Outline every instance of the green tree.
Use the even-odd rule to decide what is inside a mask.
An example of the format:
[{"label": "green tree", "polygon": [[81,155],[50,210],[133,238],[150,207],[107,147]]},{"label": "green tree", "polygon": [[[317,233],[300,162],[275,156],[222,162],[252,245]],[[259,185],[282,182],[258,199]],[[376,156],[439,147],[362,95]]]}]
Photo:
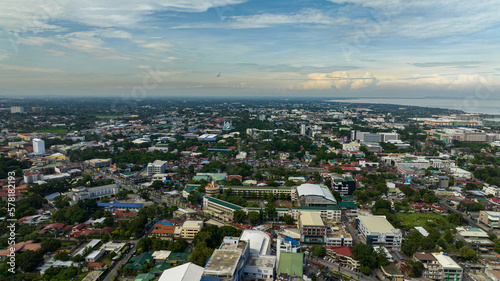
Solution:
[{"label": "green tree", "polygon": [[318,257],[322,257],[326,255],[326,248],[323,246],[319,245],[315,245],[311,247],[311,253],[316,256]]},{"label": "green tree", "polygon": [[472,248],[465,246],[461,248],[460,249],[460,256],[467,260],[472,261],[476,261],[477,259],[477,254]]},{"label": "green tree", "polygon": [[60,248],[61,246],[61,241],[57,239],[51,238],[47,239],[46,239],[41,242],[41,251],[42,253],[53,252]]},{"label": "green tree", "polygon": [[36,270],[37,266],[43,261],[43,254],[39,251],[35,251],[29,250],[17,255],[16,256],[16,262],[19,267],[24,271],[29,272]]},{"label": "green tree", "polygon": [[195,191],[192,191],[188,196],[188,198],[187,198],[190,203],[196,206],[200,204],[201,203],[203,199],[199,193]]},{"label": "green tree", "polygon": [[245,212],[246,211],[240,210],[235,210],[233,213],[233,220],[239,223],[243,222],[245,220],[247,216]]},{"label": "green tree", "polygon": [[252,225],[256,223],[258,220],[259,222],[259,212],[255,211],[250,211],[248,214],[248,220]]}]

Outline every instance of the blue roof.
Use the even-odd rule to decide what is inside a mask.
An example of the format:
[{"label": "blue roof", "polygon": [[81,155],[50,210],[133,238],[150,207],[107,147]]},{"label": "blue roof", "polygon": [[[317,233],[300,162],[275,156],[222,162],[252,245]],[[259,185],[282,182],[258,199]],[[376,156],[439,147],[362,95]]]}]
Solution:
[{"label": "blue roof", "polygon": [[106,209],[113,208],[140,208],[144,205],[140,203],[125,203],[115,202],[111,202],[109,203],[97,203],[99,207],[102,207]]},{"label": "blue roof", "polygon": [[60,193],[59,192],[55,192],[45,196],[44,198],[50,201],[59,196],[60,196]]},{"label": "blue roof", "polygon": [[299,244],[300,243],[296,240],[288,237],[286,237],[283,239],[287,242],[289,242],[293,245],[291,246],[295,246]]},{"label": "blue roof", "polygon": [[155,225],[159,224],[166,225],[174,225],[174,223],[168,222],[159,222]]},{"label": "blue roof", "polygon": [[202,276],[201,280],[199,281],[220,281],[221,279],[220,277],[210,276]]}]

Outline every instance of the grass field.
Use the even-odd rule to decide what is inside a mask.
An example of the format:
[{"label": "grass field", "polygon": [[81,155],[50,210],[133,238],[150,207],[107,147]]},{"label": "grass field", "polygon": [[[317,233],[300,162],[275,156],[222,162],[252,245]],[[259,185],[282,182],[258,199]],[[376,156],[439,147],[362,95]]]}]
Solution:
[{"label": "grass field", "polygon": [[68,132],[68,129],[64,128],[56,127],[49,127],[47,128],[34,130],[34,132],[45,133],[51,133],[64,134]]},{"label": "grass field", "polygon": [[449,222],[446,215],[437,214],[433,213],[397,213],[396,216],[398,220],[405,229],[409,229],[417,226],[421,226],[427,229],[430,228],[449,229],[457,227],[457,226]]}]

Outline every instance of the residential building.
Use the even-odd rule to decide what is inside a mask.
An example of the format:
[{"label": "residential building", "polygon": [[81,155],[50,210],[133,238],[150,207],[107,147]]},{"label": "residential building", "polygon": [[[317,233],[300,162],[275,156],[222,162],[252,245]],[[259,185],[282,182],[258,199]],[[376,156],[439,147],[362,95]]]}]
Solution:
[{"label": "residential building", "polygon": [[166,169],[167,169],[168,163],[167,161],[156,160],[153,162],[148,164],[147,167],[147,174],[148,176],[152,176],[155,174],[161,174],[165,173]]},{"label": "residential building", "polygon": [[379,245],[383,244],[385,247],[394,249],[395,250],[400,250],[402,241],[402,233],[400,229],[396,229],[387,220],[385,216],[360,216],[356,220],[356,227],[360,233],[360,238],[362,242],[367,244],[374,245]]},{"label": "residential building", "polygon": [[430,253],[417,253],[413,256],[414,261],[420,261],[424,265],[424,269],[422,275],[422,277],[431,279],[436,280],[440,280],[442,277],[442,270],[440,265],[437,259]]},{"label": "residential building", "polygon": [[35,155],[44,155],[45,153],[45,143],[43,140],[35,138],[34,140],[33,138],[33,151]]},{"label": "residential building", "polygon": [[162,239],[169,240],[173,240],[174,236],[174,232],[175,226],[173,223],[167,222],[158,222],[158,223],[154,225],[153,229],[149,236],[152,237],[158,237]]},{"label": "residential building", "polygon": [[332,178],[331,185],[332,189],[340,193],[341,196],[352,195],[356,189],[356,182],[353,178],[349,177],[345,177],[343,178]]},{"label": "residential building", "polygon": [[345,265],[349,267],[353,270],[359,270],[360,266],[360,265],[359,261],[355,260],[351,251],[351,247],[337,247],[327,246],[326,248],[327,252],[327,256],[328,256],[334,260],[336,262]]},{"label": "residential building", "polygon": [[105,254],[105,251],[103,250],[95,250],[90,253],[90,254],[85,257],[85,261],[88,262],[95,262],[99,261],[101,257]]},{"label": "residential building", "polygon": [[500,217],[500,212],[488,211],[480,211],[479,218],[479,222],[480,222],[490,227],[491,228],[499,228],[499,222],[498,224]]},{"label": "residential building", "polygon": [[345,230],[344,225],[341,223],[337,223],[339,224],[329,225],[327,227],[326,242],[326,246],[337,247],[345,246],[349,247],[353,246],[353,241],[352,237],[349,233],[349,232]]},{"label": "residential building", "polygon": [[43,180],[43,174],[37,170],[29,170],[25,172],[24,177],[24,182],[27,184],[31,184],[35,182]]},{"label": "residential building", "polygon": [[432,255],[436,258],[442,270],[442,275],[441,280],[446,281],[460,281],[462,280],[463,270],[452,258],[442,253],[433,253]]},{"label": "residential building", "polygon": [[24,107],[22,106],[11,106],[11,113],[25,113]]}]

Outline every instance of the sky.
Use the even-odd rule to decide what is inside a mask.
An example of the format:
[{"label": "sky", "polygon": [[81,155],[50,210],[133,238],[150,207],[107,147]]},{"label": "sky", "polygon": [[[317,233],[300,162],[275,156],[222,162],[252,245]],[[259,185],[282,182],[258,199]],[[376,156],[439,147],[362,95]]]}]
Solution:
[{"label": "sky", "polygon": [[500,18],[498,14],[498,1],[423,0],[419,1],[393,0],[255,1],[237,0],[105,0],[16,0],[0,0],[0,96],[119,96],[139,99],[160,96],[194,96],[353,97],[459,97],[478,96],[499,100],[498,90],[500,82]]}]

